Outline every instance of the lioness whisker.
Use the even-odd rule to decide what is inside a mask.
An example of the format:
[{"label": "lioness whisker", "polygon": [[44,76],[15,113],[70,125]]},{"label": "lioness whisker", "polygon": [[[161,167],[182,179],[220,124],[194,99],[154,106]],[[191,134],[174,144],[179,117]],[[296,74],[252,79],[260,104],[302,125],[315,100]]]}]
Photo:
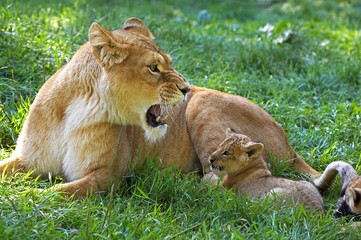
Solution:
[{"label": "lioness whisker", "polygon": [[171,51],[170,50],[170,55],[171,55],[175,52],[181,49],[179,48],[177,48],[175,49]]},{"label": "lioness whisker", "polygon": [[171,51],[172,48],[175,44],[175,40],[174,43],[173,41],[169,47],[168,46],[167,53],[168,51],[170,56],[171,54],[181,48],[174,49],[176,50]]}]

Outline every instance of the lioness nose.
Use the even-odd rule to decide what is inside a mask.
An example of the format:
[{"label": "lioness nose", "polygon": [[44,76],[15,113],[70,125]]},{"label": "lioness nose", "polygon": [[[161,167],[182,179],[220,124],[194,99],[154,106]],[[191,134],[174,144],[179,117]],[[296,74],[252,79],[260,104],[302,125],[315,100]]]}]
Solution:
[{"label": "lioness nose", "polygon": [[190,87],[186,86],[188,87],[181,88],[178,86],[177,86],[179,90],[184,94],[182,95],[186,95],[190,90]]},{"label": "lioness nose", "polygon": [[212,163],[216,160],[212,158],[210,160],[211,164]]}]

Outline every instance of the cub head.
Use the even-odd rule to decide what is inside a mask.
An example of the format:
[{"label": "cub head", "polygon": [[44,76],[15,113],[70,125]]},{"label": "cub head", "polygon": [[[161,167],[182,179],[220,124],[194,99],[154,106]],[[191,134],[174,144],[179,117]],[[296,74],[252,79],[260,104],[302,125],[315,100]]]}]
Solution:
[{"label": "cub head", "polygon": [[244,135],[235,133],[229,128],[226,131],[226,137],[223,141],[218,147],[215,152],[213,152],[209,158],[211,165],[212,170],[219,173],[223,171],[227,173],[227,174],[240,172],[248,168],[253,161],[261,154],[264,148],[264,144],[252,142],[250,138]]},{"label": "cub head", "polygon": [[352,179],[349,183],[346,188],[341,191],[341,196],[338,203],[339,206],[337,211],[336,212],[336,216],[357,215],[361,215],[361,177],[357,177],[357,178]]},{"label": "cub head", "polygon": [[143,22],[136,18],[131,18],[126,21],[121,29],[113,31],[109,31],[103,28],[97,23],[93,23],[89,30],[89,40],[92,53],[98,65],[99,73],[95,83],[93,84],[96,92],[105,104],[104,109],[105,110],[110,122],[123,125],[137,125],[142,127],[145,131],[146,137],[150,140],[155,140],[165,134],[167,125],[165,121],[168,108],[185,100],[187,92],[190,90],[190,86],[186,79],[172,67],[172,58],[160,49],[153,41],[154,37]]}]

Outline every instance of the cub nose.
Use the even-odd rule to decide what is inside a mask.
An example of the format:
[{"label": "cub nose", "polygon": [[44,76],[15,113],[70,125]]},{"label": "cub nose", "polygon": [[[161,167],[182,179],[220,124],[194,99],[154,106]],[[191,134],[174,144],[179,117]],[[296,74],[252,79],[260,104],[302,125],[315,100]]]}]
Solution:
[{"label": "cub nose", "polygon": [[208,161],[210,161],[212,163],[216,160],[212,158]]}]

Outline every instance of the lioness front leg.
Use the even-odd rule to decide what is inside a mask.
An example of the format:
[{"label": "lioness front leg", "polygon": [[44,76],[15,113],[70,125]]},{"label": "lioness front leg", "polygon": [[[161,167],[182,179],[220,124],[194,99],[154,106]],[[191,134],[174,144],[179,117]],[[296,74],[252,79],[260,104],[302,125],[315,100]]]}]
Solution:
[{"label": "lioness front leg", "polygon": [[[121,141],[126,141],[125,132],[124,128],[114,125],[104,123],[90,126],[86,128],[81,128],[76,130],[71,133],[71,140],[68,141],[69,145],[67,149],[67,153],[62,162],[62,174],[67,183],[56,185],[50,190],[62,192],[79,197],[84,196],[89,192],[93,192],[106,191],[112,183],[118,183],[122,177],[126,175],[128,170],[128,160],[131,156],[131,152],[127,150],[126,146],[118,150],[118,146]],[[92,131],[92,136],[87,133]]]},{"label": "lioness front leg", "polygon": [[13,172],[24,172],[28,171],[26,167],[25,167],[20,163],[19,158],[15,157],[11,157],[0,162],[0,176],[5,178],[6,177],[10,176]]},{"label": "lioness front leg", "polygon": [[116,182],[116,180],[109,177],[112,173],[108,167],[99,167],[80,179],[70,182],[56,185],[49,189],[51,191],[61,192],[66,194],[75,196],[77,198],[85,196],[89,193],[93,193],[105,191],[109,189],[112,184]]}]

